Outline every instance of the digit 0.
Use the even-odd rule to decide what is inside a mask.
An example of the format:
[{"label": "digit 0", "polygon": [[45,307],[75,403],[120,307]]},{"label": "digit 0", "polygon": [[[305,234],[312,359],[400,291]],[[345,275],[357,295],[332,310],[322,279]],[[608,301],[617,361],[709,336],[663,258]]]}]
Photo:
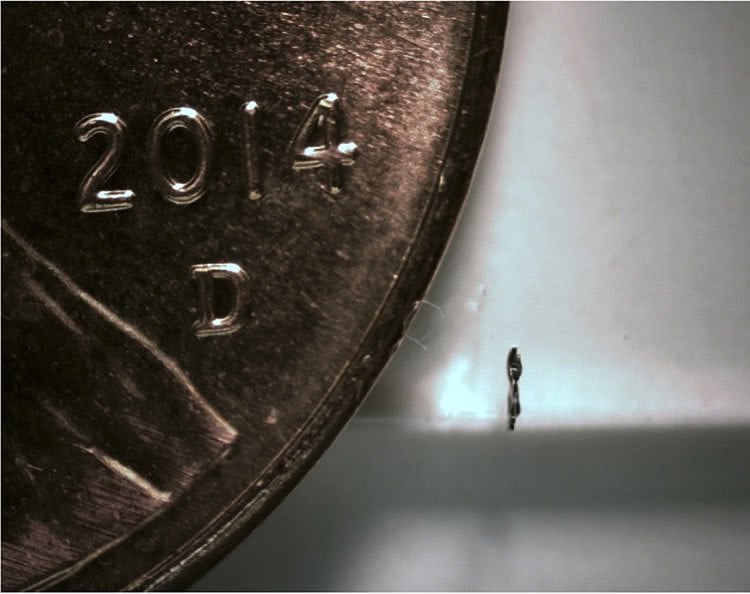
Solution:
[{"label": "digit 0", "polygon": [[[148,145],[148,152],[153,182],[159,192],[169,201],[178,204],[189,204],[201,198],[206,193],[209,170],[213,154],[214,135],[209,121],[194,109],[187,107],[169,109],[161,114],[154,122],[149,134]],[[167,135],[177,129],[185,129],[194,136],[198,150],[198,161],[192,176],[188,181],[178,181],[165,169],[162,159],[162,144]]]}]

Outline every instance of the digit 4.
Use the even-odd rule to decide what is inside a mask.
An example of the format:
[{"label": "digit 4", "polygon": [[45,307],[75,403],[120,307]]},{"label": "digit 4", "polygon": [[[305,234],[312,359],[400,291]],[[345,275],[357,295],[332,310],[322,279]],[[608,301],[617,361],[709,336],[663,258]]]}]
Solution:
[{"label": "digit 4", "polygon": [[334,93],[328,93],[317,98],[294,137],[291,146],[291,151],[294,159],[292,166],[295,171],[322,168],[327,169],[326,182],[322,184],[323,189],[332,194],[338,194],[341,190],[341,166],[353,166],[358,146],[353,142],[343,142],[339,140],[339,123],[341,118],[339,97]]}]

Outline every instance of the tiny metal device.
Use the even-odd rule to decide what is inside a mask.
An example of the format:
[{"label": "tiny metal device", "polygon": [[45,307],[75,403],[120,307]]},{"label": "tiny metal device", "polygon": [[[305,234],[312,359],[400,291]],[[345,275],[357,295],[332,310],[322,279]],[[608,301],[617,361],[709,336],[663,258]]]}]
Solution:
[{"label": "tiny metal device", "polygon": [[506,366],[507,374],[509,380],[508,403],[508,426],[510,431],[514,430],[516,421],[518,417],[521,413],[520,396],[518,383],[522,374],[522,364],[520,354],[515,346],[510,349],[508,354]]}]

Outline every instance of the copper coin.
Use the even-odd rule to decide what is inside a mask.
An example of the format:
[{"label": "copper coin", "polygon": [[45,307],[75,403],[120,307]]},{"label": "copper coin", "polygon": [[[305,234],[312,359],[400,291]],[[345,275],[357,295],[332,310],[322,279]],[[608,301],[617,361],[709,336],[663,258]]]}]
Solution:
[{"label": "copper coin", "polygon": [[426,289],[459,212],[484,133],[499,67],[508,6],[460,3],[392,4],[267,3],[193,4],[4,4],[2,11],[2,312],[3,370],[2,461],[2,585],[4,589],[167,589],[188,584],[261,521],[312,465],[351,416],[402,337],[409,316]]}]

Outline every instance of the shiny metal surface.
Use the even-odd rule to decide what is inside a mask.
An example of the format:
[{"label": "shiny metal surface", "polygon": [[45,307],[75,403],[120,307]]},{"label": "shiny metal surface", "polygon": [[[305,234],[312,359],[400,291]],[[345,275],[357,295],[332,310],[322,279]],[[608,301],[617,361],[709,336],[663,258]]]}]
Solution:
[{"label": "shiny metal surface", "polygon": [[105,589],[157,589],[185,585],[259,522],[305,473],[349,418],[403,336],[405,320],[421,299],[462,204],[488,117],[498,71],[507,6],[464,4],[175,4],[127,3],[4,5],[2,10],[3,78],[3,288],[3,588]]},{"label": "shiny metal surface", "polygon": [[[501,78],[485,146],[465,209],[441,268],[399,351],[362,408],[321,461],[270,519],[196,585],[203,589],[608,591],[747,590],[750,583],[750,367],[749,244],[750,199],[750,7],[746,4],[519,3],[511,5]],[[506,430],[506,355],[513,344],[523,354],[522,413],[513,434]]]}]

